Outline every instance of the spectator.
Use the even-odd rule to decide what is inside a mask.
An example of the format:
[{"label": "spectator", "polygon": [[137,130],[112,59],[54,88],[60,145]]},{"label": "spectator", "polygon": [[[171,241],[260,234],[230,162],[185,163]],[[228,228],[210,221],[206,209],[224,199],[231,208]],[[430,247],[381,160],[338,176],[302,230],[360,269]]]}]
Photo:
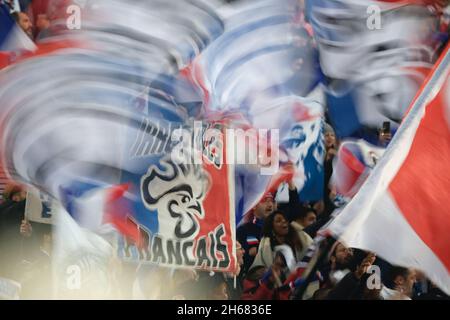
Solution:
[{"label": "spectator", "polygon": [[[302,204],[299,198],[297,189],[292,179],[288,181],[289,193],[289,202],[286,204],[280,204],[279,208],[283,208],[282,211],[287,213],[288,219],[294,228],[298,231],[303,231],[308,234],[311,238],[315,237],[318,230],[325,224],[329,221],[330,217],[329,215],[321,215],[319,220],[316,219],[319,215],[315,208],[312,207],[307,204]],[[324,203],[320,201],[314,205],[319,206]]]},{"label": "spectator", "polygon": [[[295,215],[296,216],[298,211],[302,209],[302,205],[299,198],[299,194],[295,184],[292,178],[291,176],[291,178],[287,180],[288,188],[288,203],[278,203],[277,208],[278,209],[286,213],[287,216],[289,221],[293,221]],[[294,167],[291,163],[288,168],[288,170],[292,170],[294,173],[295,169]]]},{"label": "spectator", "polygon": [[35,33],[35,40],[39,40],[48,36],[48,32],[50,25],[50,21],[48,18],[47,14],[43,13],[40,13],[36,15],[36,20],[35,24],[36,28]]},{"label": "spectator", "polygon": [[39,40],[48,36],[49,31],[50,23],[49,15],[47,14],[49,11],[49,0],[19,0],[20,4],[20,7],[23,12],[27,12],[33,23],[35,27],[34,39]]},{"label": "spectator", "polygon": [[13,18],[22,30],[33,40],[33,25],[29,17],[26,13],[22,12],[15,12],[11,14]]},{"label": "spectator", "polygon": [[334,129],[329,124],[325,123],[325,132],[324,136],[325,140],[325,146],[326,152],[324,164],[324,176],[325,180],[324,185],[324,211],[325,215],[331,214],[335,208],[333,201],[336,195],[336,193],[329,187],[331,177],[333,173],[333,160],[337,153],[338,148],[338,144],[336,138]]},{"label": "spectator", "polygon": [[415,283],[416,279],[416,274],[415,270],[401,267],[393,267],[390,272],[390,279],[389,287],[383,287],[381,294],[385,300],[411,300],[413,293],[413,287]]},{"label": "spectator", "polygon": [[243,300],[288,300],[292,286],[288,277],[289,273],[292,272],[295,267],[295,262],[292,250],[288,245],[281,245],[274,248],[275,256],[272,265],[268,267],[261,265],[257,265],[251,268],[247,277],[244,281],[244,291],[242,297]]},{"label": "spectator", "polygon": [[171,285],[169,286],[165,296],[167,298],[179,300],[181,299],[198,300],[208,299],[209,300],[229,300],[227,299],[237,300],[240,298],[242,291],[241,281],[236,281],[236,289],[234,286],[234,278],[242,274],[240,268],[243,263],[243,256],[244,252],[239,242],[236,242],[236,252],[238,265],[238,269],[234,273],[206,272],[196,272],[195,270],[183,269],[178,269],[174,271],[172,278]]},{"label": "spectator", "polygon": [[164,288],[164,299],[179,300],[192,299],[197,298],[195,289],[198,285],[199,276],[197,271],[193,269],[187,269],[177,268],[172,271],[172,276],[169,285]]},{"label": "spectator", "polygon": [[289,223],[284,213],[280,211],[276,211],[267,217],[264,223],[263,236],[259,245],[258,251],[254,261],[252,267],[261,265],[267,267],[272,265],[274,257],[274,250],[275,246],[286,244],[292,249],[295,261],[300,261],[312,241],[311,237],[302,231],[297,232]]},{"label": "spectator", "polygon": [[207,298],[213,300],[229,300],[229,297],[227,283],[224,278],[222,274],[217,274],[217,281],[216,285],[212,288],[210,296],[208,293]]},{"label": "spectator", "polygon": [[20,201],[19,197],[23,199],[27,198],[26,197],[26,192],[24,188],[20,185],[16,183],[8,183],[5,187],[4,191],[3,196],[4,201],[13,200],[13,196],[15,196],[15,202],[19,202]]},{"label": "spectator", "polygon": [[328,264],[321,268],[320,272],[324,280],[322,281],[324,282],[322,286],[324,288],[333,288],[350,270],[353,260],[353,249],[347,247],[340,242],[336,241],[330,251],[328,259]]},{"label": "spectator", "polygon": [[293,222],[292,220],[291,224],[297,232],[302,231],[307,227],[308,227],[316,222],[316,218],[317,214],[313,208],[302,207],[296,213],[293,217]]},{"label": "spectator", "polygon": [[32,233],[32,227],[29,221],[24,219],[21,224],[20,227],[20,234],[25,237],[27,238],[31,237]]},{"label": "spectator", "polygon": [[325,299],[335,300],[358,299],[373,299],[377,300],[381,299],[379,289],[374,289],[368,288],[367,283],[367,277],[365,276],[368,269],[374,262],[376,258],[373,253],[368,253],[367,255],[357,267],[354,272],[349,272],[344,276],[342,280],[338,282],[336,286],[329,291]]},{"label": "spectator", "polygon": [[392,134],[391,131],[385,128],[380,128],[378,131],[378,133],[379,145],[383,147],[387,147],[387,146],[390,142],[392,138]]},{"label": "spectator", "polygon": [[160,267],[153,265],[139,264],[139,266],[137,267],[135,280],[133,286],[133,298],[135,299],[156,300],[161,299],[164,292],[164,287],[168,281],[169,275],[169,270],[164,267]]},{"label": "spectator", "polygon": [[337,151],[337,143],[336,139],[335,132],[332,126],[325,122],[324,127],[324,134],[326,154],[325,160],[328,161],[332,160],[335,155],[336,157]]},{"label": "spectator", "polygon": [[237,236],[237,240],[242,246],[244,250],[244,260],[243,271],[247,272],[249,267],[252,265],[258,250],[258,246],[261,238],[264,219],[271,214],[276,207],[276,203],[274,201],[274,196],[270,193],[266,193],[261,200],[251,211],[248,215],[248,221],[239,227],[236,232]]}]

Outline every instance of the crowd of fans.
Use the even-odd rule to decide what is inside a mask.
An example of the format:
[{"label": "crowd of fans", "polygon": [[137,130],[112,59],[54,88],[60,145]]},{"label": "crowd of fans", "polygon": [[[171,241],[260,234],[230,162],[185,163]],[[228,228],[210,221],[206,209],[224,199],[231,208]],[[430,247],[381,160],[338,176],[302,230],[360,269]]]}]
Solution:
[{"label": "crowd of fans", "polygon": [[[373,253],[347,247],[331,238],[324,240],[327,249],[321,253],[321,259],[306,265],[301,265],[319,229],[329,221],[334,208],[335,191],[328,188],[332,170],[331,162],[338,146],[333,129],[327,123],[325,131],[326,151],[325,198],[318,203],[304,203],[299,200],[298,193],[292,181],[287,181],[289,188],[289,203],[277,203],[273,194],[267,192],[255,207],[245,216],[245,220],[238,226],[236,234],[238,268],[235,273],[208,272],[190,269],[176,269],[136,263],[112,257],[105,277],[109,290],[102,291],[102,295],[86,296],[94,298],[149,299],[217,299],[221,300],[308,299],[318,300],[329,299],[399,300],[420,299],[445,299],[449,298],[419,271],[391,265]],[[52,262],[52,226],[24,220],[26,194],[23,188],[12,183],[5,190],[0,208],[0,279],[8,279],[20,283],[20,298],[55,298],[51,274]],[[313,276],[304,281],[306,266],[314,267]],[[64,298],[87,298],[81,293],[75,291]],[[380,143],[384,143],[383,139],[380,134]]]}]

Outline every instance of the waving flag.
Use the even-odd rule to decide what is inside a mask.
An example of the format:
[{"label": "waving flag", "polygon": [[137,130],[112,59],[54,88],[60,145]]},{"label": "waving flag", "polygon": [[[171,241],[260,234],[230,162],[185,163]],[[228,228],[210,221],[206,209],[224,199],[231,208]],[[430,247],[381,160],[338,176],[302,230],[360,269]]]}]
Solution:
[{"label": "waving flag", "polygon": [[[312,198],[322,198],[314,191],[320,188],[321,177],[320,144],[322,108],[313,102],[309,102],[301,97],[308,94],[318,83],[317,56],[312,44],[312,40],[303,24],[296,19],[299,13],[297,1],[285,0],[281,1],[268,0],[245,3],[226,12],[226,31],[218,38],[195,60],[191,70],[193,81],[200,87],[203,94],[207,112],[235,113],[245,120],[242,127],[255,129],[278,130],[280,140],[287,139],[295,126],[302,125],[308,133],[308,142],[300,147],[300,143],[294,148],[290,148],[290,155],[286,155],[280,162],[281,171],[272,177],[261,175],[259,171],[247,165],[236,166],[236,195],[237,221],[254,206],[265,192],[275,192],[284,178],[292,173],[283,172],[283,165],[290,161],[298,168],[298,179],[299,189],[304,189],[304,196]],[[278,152],[284,155],[286,150],[283,146]],[[309,113],[313,114],[313,118],[304,118]],[[234,124],[239,128],[239,123]]]},{"label": "waving flag", "polygon": [[[276,1],[272,0],[253,2],[241,7],[227,18],[225,32],[209,46],[195,62],[194,71],[194,76],[198,83],[202,83],[209,96],[208,107],[213,110],[221,110],[238,109],[245,114],[256,115],[258,110],[271,104],[269,100],[291,94],[306,95],[318,83],[314,51],[308,42],[310,38],[303,25],[295,25],[295,17],[297,13],[296,2],[289,0]],[[301,66],[301,71],[297,69]]]},{"label": "waving flag", "polygon": [[[285,148],[290,161],[294,164],[296,170],[293,176],[293,180],[299,193],[299,198],[303,201],[315,201],[323,199],[323,190],[324,176],[323,163],[325,154],[325,150],[323,134],[323,107],[316,101],[306,99],[298,100],[299,104],[294,106],[293,114],[295,121],[292,122],[289,133],[284,136],[281,140],[282,147]],[[289,202],[289,195],[287,183],[283,183],[279,188],[277,194],[277,201],[284,202]]]},{"label": "waving flag", "polygon": [[112,275],[114,268],[110,268],[114,255],[113,247],[105,238],[86,229],[80,227],[62,207],[58,207],[55,211],[55,225],[57,226],[53,231],[54,244],[52,254],[52,264],[53,270],[51,279],[44,278],[44,282],[53,284],[52,290],[53,296],[63,299],[94,299],[117,298],[117,296],[112,296],[114,284],[112,280]]},{"label": "waving flag", "polygon": [[[213,7],[204,1],[152,1],[140,2],[107,0],[85,5],[83,13],[83,29],[75,33],[59,30],[45,41],[76,41],[85,45],[61,47],[51,51],[39,51],[0,73],[0,82],[2,158],[12,176],[36,187],[60,201],[66,211],[81,225],[96,231],[104,224],[112,224],[142,250],[143,242],[148,245],[144,260],[155,263],[230,271],[236,267],[233,238],[234,222],[233,171],[226,166],[215,167],[214,155],[206,154],[205,165],[185,166],[171,162],[172,134],[178,128],[190,129],[189,117],[196,115],[199,101],[191,85],[178,76],[178,72],[223,31],[223,23]],[[214,154],[221,152],[226,155],[226,143],[214,147]]]},{"label": "waving flag", "polygon": [[359,192],[336,218],[328,228],[349,246],[373,251],[393,264],[420,269],[437,285],[448,294],[450,293],[450,254],[449,245],[450,213],[442,206],[448,201],[450,186],[450,177],[448,169],[450,158],[450,102],[448,93],[450,89],[450,53],[447,47],[431,76],[413,104],[407,116],[383,157]]}]

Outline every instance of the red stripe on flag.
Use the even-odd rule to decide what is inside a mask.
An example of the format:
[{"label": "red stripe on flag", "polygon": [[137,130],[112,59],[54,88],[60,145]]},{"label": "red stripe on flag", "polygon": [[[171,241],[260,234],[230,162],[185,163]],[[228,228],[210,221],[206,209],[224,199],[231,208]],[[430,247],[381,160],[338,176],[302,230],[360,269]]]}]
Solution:
[{"label": "red stripe on flag", "polygon": [[396,3],[404,5],[416,5],[431,6],[435,7],[438,11],[441,11],[446,5],[446,0],[377,0],[380,2],[392,3]]},{"label": "red stripe on flag", "polygon": [[51,41],[43,43],[40,43],[35,51],[31,52],[27,52],[20,56],[21,57],[17,59],[17,63],[31,58],[43,56],[55,53],[61,50],[75,48],[87,48],[87,46],[82,44],[81,42],[67,39],[63,40]]},{"label": "red stripe on flag", "polygon": [[11,64],[12,57],[11,56],[12,53],[10,52],[0,52],[0,70],[6,67]]},{"label": "red stripe on flag", "polygon": [[448,78],[439,93],[427,107],[425,115],[418,128],[410,150],[404,162],[389,187],[391,193],[404,217],[422,240],[439,258],[448,270],[450,270],[450,252],[449,248],[450,238],[450,212],[447,207],[450,191],[450,175],[448,167],[450,162],[450,132],[446,117],[446,109],[450,108],[447,95],[450,83]]},{"label": "red stripe on flag", "polygon": [[364,164],[360,162],[350,150],[346,147],[342,146],[338,153],[337,160],[333,175],[334,175],[334,184],[338,193],[348,197],[352,197],[356,192],[359,188],[357,185],[361,185],[366,176],[364,173],[367,170]]},{"label": "red stripe on flag", "polygon": [[[450,42],[446,47],[442,54],[441,54],[439,58],[434,64],[433,68],[429,71],[427,76],[423,82],[422,85],[418,91],[410,104],[407,111],[404,113],[402,121],[406,118],[409,113],[411,109],[415,104],[415,103],[418,98],[430,81],[435,73],[436,69],[438,68],[442,61],[444,57],[446,52],[448,51],[450,47]],[[423,68],[421,72],[425,72]],[[416,69],[419,70],[421,69]]]},{"label": "red stripe on flag", "polygon": [[186,67],[180,70],[180,75],[186,79],[191,83],[199,87],[202,92],[203,96],[203,103],[206,109],[207,109],[210,99],[210,94],[208,90],[204,81],[204,75],[203,68],[198,61],[202,58],[200,54],[194,61]]},{"label": "red stripe on flag", "polygon": [[295,167],[290,163],[289,163],[280,167],[278,171],[273,175],[268,184],[264,192],[261,196],[260,200],[258,202],[262,201],[264,196],[268,193],[276,194],[277,191],[281,183],[290,181],[293,177],[295,173]]}]

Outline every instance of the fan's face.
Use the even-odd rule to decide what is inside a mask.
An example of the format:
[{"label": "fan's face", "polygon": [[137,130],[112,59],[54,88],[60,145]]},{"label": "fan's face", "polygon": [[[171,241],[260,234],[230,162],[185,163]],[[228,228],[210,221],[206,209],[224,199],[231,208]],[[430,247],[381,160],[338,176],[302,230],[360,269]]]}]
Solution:
[{"label": "fan's face", "polygon": [[268,198],[267,199],[257,204],[255,208],[255,214],[258,218],[263,219],[264,219],[268,216],[276,209],[275,207],[275,203],[272,199]]}]

